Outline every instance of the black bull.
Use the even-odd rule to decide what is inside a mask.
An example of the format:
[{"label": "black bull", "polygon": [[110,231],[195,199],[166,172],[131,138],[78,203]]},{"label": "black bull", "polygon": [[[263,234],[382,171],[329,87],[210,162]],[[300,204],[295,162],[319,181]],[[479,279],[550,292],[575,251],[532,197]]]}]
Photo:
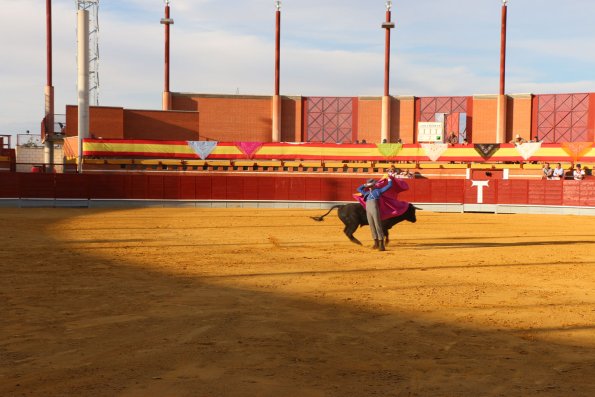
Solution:
[{"label": "black bull", "polygon": [[[330,212],[336,208],[338,208],[338,215],[340,219],[345,225],[344,232],[351,242],[361,245],[361,242],[352,235],[360,226],[368,225],[368,223],[365,209],[360,203],[351,203],[349,204],[335,205],[330,208],[328,212],[321,216],[311,218],[317,221],[323,221],[325,216],[327,216]],[[395,225],[405,220],[414,223],[416,222],[416,210],[419,209],[410,203],[405,213],[396,217],[383,220],[382,225],[385,237],[385,244],[388,244],[389,240],[389,230]]]}]

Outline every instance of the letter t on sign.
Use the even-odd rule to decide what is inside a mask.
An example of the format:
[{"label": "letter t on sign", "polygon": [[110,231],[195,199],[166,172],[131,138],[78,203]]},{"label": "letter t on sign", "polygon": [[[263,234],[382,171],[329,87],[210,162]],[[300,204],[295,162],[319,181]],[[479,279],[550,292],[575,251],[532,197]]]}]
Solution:
[{"label": "letter t on sign", "polygon": [[483,188],[489,186],[489,180],[479,181],[474,181],[476,180],[472,181],[472,187],[476,187],[478,188],[477,195],[477,203],[479,204],[483,203]]}]

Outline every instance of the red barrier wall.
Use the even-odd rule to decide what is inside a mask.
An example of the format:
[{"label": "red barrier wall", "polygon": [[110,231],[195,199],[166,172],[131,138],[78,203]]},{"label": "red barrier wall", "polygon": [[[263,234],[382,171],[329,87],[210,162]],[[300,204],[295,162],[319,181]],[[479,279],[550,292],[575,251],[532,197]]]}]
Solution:
[{"label": "red barrier wall", "polygon": [[[53,174],[8,173],[0,175],[0,198],[83,199],[142,199],[165,200],[217,200],[318,201],[351,201],[358,185],[363,182],[361,178],[292,176],[197,175],[193,176],[129,174]],[[401,199],[418,203],[509,204],[568,206],[595,206],[595,179],[579,181],[515,180],[494,179],[481,181],[450,179],[408,179],[410,189],[400,195]]]}]

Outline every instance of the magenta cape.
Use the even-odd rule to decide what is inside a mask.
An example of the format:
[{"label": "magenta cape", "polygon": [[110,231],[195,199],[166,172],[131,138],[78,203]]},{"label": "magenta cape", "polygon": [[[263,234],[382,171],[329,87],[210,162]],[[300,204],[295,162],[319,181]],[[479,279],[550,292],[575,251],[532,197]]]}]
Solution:
[{"label": "magenta cape", "polygon": [[[392,218],[401,215],[407,211],[410,202],[402,201],[397,199],[398,194],[409,189],[408,184],[402,179],[391,178],[393,182],[393,186],[382,195],[379,200],[379,206],[380,216],[382,220]],[[383,178],[376,183],[375,188],[383,188],[388,182],[388,178]],[[365,208],[365,202],[361,194],[358,193],[353,195]]]}]

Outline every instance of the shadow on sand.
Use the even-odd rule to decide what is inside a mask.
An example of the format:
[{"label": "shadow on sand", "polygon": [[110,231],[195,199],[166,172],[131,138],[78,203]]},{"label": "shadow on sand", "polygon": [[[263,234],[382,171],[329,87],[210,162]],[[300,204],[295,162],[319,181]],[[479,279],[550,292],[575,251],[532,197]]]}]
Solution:
[{"label": "shadow on sand", "polygon": [[[513,330],[472,329],[452,323],[435,323],[410,313],[376,311],[352,301],[340,302],[302,298],[277,292],[274,288],[258,290],[220,285],[210,277],[176,275],[128,263],[124,255],[116,261],[93,256],[92,252],[69,252],[71,244],[31,233],[24,227],[19,234],[11,233],[31,249],[20,264],[2,261],[0,269],[2,324],[0,332],[0,395],[93,396],[480,396],[591,396],[595,387],[595,351],[584,347],[549,344]],[[56,220],[48,216],[29,229],[43,232]],[[10,246],[3,246],[1,256],[18,255]],[[170,260],[173,251],[165,249],[162,261]],[[472,248],[484,247],[485,243],[463,244]],[[130,242],[143,239],[131,232]],[[445,248],[460,244],[437,244]],[[504,243],[487,246],[516,246]]]}]

